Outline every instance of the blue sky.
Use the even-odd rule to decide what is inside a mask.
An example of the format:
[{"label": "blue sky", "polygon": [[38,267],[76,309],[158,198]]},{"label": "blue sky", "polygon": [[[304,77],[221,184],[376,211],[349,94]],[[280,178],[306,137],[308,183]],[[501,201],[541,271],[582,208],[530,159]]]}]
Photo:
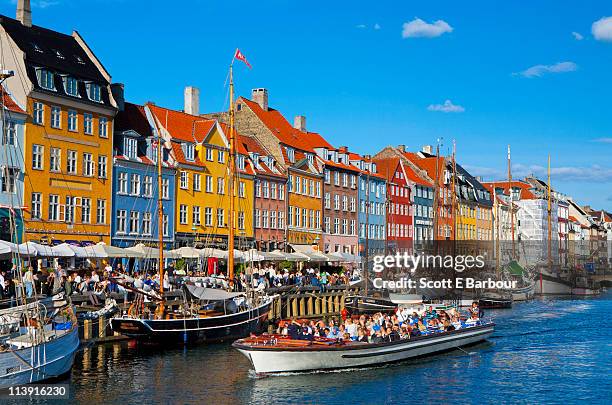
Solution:
[{"label": "blue sky", "polygon": [[[612,19],[593,26],[595,22],[612,15],[612,1],[456,1],[288,1],[176,1],[177,7],[166,1],[122,0],[33,0],[33,23],[64,32],[78,29],[117,81],[126,83],[126,99],[139,103],[151,100],[161,105],[181,110],[183,86],[192,84],[200,88],[202,111],[217,111],[227,107],[226,69],[236,47],[240,48],[252,64],[254,69],[236,68],[237,93],[248,96],[252,87],[268,87],[271,105],[291,119],[295,114],[306,114],[308,129],[322,133],[331,143],[365,154],[374,153],[386,145],[406,144],[412,151],[443,137],[443,152],[449,152],[454,138],[457,143],[458,161],[475,173],[490,179],[505,176],[506,146],[511,143],[515,176],[530,173],[544,175],[547,155],[552,154],[553,186],[585,204],[612,210],[612,40]],[[0,13],[13,16],[16,0],[2,0]]]}]

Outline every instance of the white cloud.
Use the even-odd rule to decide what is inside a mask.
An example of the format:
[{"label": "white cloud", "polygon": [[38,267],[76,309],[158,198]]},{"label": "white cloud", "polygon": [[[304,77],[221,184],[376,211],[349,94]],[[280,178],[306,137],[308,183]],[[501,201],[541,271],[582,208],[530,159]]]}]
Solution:
[{"label": "white cloud", "polygon": [[381,28],[380,24],[376,23],[373,28],[375,29],[373,30],[380,30]]},{"label": "white cloud", "polygon": [[414,20],[403,24],[402,37],[405,38],[416,38],[420,37],[429,38],[439,37],[445,33],[449,33],[453,31],[453,28],[448,23],[443,20],[438,20],[433,23],[428,23],[419,18],[415,18]]},{"label": "white cloud", "polygon": [[603,143],[608,143],[612,144],[612,137],[601,137],[603,138],[598,138],[594,140],[594,142]]},{"label": "white cloud", "polygon": [[573,62],[561,62],[551,65],[536,65],[529,68],[521,72],[513,73],[513,75],[517,76],[522,76],[527,78],[531,78],[540,77],[546,74],[553,73],[563,73],[576,71],[579,67]]},{"label": "white cloud", "polygon": [[595,39],[602,41],[612,42],[612,17],[604,17],[597,21],[592,24],[592,33]]},{"label": "white cloud", "polygon": [[432,104],[427,107],[428,111],[432,111],[448,113],[457,113],[464,112],[465,108],[462,106],[453,104],[451,101],[447,99],[443,104]]},{"label": "white cloud", "polygon": [[577,41],[580,41],[584,39],[584,36],[581,34],[577,32],[572,32],[572,34]]},{"label": "white cloud", "polygon": [[368,27],[364,24],[360,24],[356,26],[356,28],[361,29],[365,29]]}]

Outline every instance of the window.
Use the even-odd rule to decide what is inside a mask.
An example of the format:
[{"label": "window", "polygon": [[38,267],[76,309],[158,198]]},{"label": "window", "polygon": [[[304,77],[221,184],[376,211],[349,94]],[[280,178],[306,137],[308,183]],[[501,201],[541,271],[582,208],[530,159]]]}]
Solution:
[{"label": "window", "polygon": [[150,176],[146,176],[144,177],[143,186],[144,184],[143,196],[148,197],[152,197],[153,195],[153,178]]},{"label": "window", "polygon": [[53,128],[60,129],[61,127],[61,108],[57,106],[52,106],[51,109],[51,127]]},{"label": "window", "polygon": [[87,83],[87,86],[86,86],[89,99],[93,101],[100,102],[101,100],[101,87],[99,84],[93,83]]},{"label": "window", "polygon": [[316,184],[316,197],[319,198],[321,197],[321,184],[322,183],[318,182]]},{"label": "window", "polygon": [[224,209],[220,208],[218,208],[217,211],[217,226],[219,227],[223,227],[225,226],[224,217]]},{"label": "window", "polygon": [[343,235],[347,235],[348,233],[348,220],[346,219],[342,219],[342,233]]},{"label": "window", "polygon": [[340,173],[338,172],[334,172],[334,185],[339,186],[340,184]]},{"label": "window", "polygon": [[324,180],[326,184],[330,184],[330,171],[327,169],[325,169],[324,172]]},{"label": "window", "polygon": [[211,148],[207,148],[206,151],[206,160],[209,161],[213,161],[213,150]]},{"label": "window", "polygon": [[218,152],[218,163],[224,163],[225,161],[225,152],[220,150]]},{"label": "window", "polygon": [[340,196],[336,194],[335,196],[334,194],[334,208],[335,210],[339,210],[340,208]]},{"label": "window", "polygon": [[289,226],[293,226],[293,208],[294,207],[290,206],[288,208],[288,224]]},{"label": "window", "polygon": [[102,199],[98,199],[97,201],[96,214],[96,223],[101,224],[105,224],[106,222],[106,200]]},{"label": "window", "polygon": [[188,189],[189,178],[188,174],[189,173],[185,171],[181,171],[180,176],[180,188],[183,189]]},{"label": "window", "polygon": [[340,219],[338,218],[334,218],[334,228],[333,233],[335,234],[339,234],[340,230]]},{"label": "window", "polygon": [[206,183],[205,185],[206,189],[205,189],[207,193],[212,193],[213,191],[213,177],[207,175],[205,178]]},{"label": "window", "polygon": [[201,191],[201,176],[200,174],[194,173],[193,176],[193,189],[198,192]]},{"label": "window", "polygon": [[50,158],[49,160],[50,168],[49,168],[51,172],[60,172],[61,170],[61,149],[51,147],[50,150]]},{"label": "window", "polygon": [[169,199],[169,185],[170,187],[169,179],[165,178],[162,178],[162,199]]},{"label": "window", "polygon": [[16,181],[19,171],[17,168],[8,167],[4,167],[1,174],[2,176],[2,180],[1,191],[7,193],[17,193],[16,186]]},{"label": "window", "polygon": [[83,197],[82,199],[81,216],[81,222],[86,224],[91,222],[91,200],[92,199]]},{"label": "window", "polygon": [[213,215],[212,208],[210,207],[205,207],[205,225],[209,227],[213,225]]},{"label": "window", "polygon": [[217,194],[223,195],[224,193],[224,178],[220,177],[218,177],[217,182]]},{"label": "window", "polygon": [[31,218],[34,219],[40,219],[42,216],[42,194],[38,192],[36,192],[31,194]]},{"label": "window", "polygon": [[124,154],[127,158],[133,159],[137,157],[137,140],[133,138],[126,137],[125,139],[124,137]]},{"label": "window", "polygon": [[238,170],[244,170],[245,168],[245,159],[243,155],[237,155],[236,158],[236,165]]},{"label": "window", "polygon": [[261,228],[261,212],[259,209],[255,209],[255,227],[257,228]]},{"label": "window", "polygon": [[246,187],[245,182],[241,181],[239,183],[239,197],[241,198],[245,198],[246,196]]},{"label": "window", "polygon": [[270,229],[276,229],[277,227],[277,212],[273,210],[271,211],[270,212]]},{"label": "window", "polygon": [[139,196],[141,191],[141,176],[137,174],[131,174],[130,185],[130,195],[137,196]]},{"label": "window", "polygon": [[262,210],[262,228],[267,229],[269,229],[269,211],[267,210]]},{"label": "window", "polygon": [[351,188],[354,189],[356,188],[356,176],[353,174],[351,174]]},{"label": "window", "polygon": [[84,176],[88,176],[89,177],[93,176],[94,167],[92,166],[94,165],[93,160],[93,155],[90,153],[83,153],[83,172]]},{"label": "window", "polygon": [[347,211],[348,209],[348,198],[345,194],[342,199],[342,209],[343,211]]},{"label": "window", "polygon": [[281,211],[279,211],[278,214],[278,229],[284,229],[284,217],[285,213]]},{"label": "window", "polygon": [[273,199],[277,199],[277,194],[278,196],[277,189],[277,183],[273,182],[271,182],[270,185],[270,198]]},{"label": "window", "polygon": [[49,90],[55,90],[54,81],[54,75],[50,70],[44,69],[38,69],[36,73],[37,73],[37,77],[39,85],[43,88]]},{"label": "window", "polygon": [[260,180],[255,180],[255,196],[258,198],[260,198],[262,194],[262,185]]},{"label": "window", "polygon": [[302,194],[307,195],[308,195],[308,183],[307,179],[303,179],[302,186]]},{"label": "window", "polygon": [[347,187],[348,185],[348,175],[347,173],[343,173],[342,178],[342,185],[343,187]]},{"label": "window", "polygon": [[302,211],[302,226],[305,228],[309,227],[308,226],[307,220],[308,214],[308,210],[305,208],[303,208]]},{"label": "window", "polygon": [[187,205],[182,204],[180,205],[179,216],[179,222],[184,225],[187,224],[187,220],[188,210]]},{"label": "window", "polygon": [[139,224],[140,212],[136,211],[130,211],[130,234],[137,234],[140,232],[139,228]]},{"label": "window", "polygon": [[49,206],[48,219],[51,221],[58,221],[59,219],[59,206],[60,208],[59,199],[59,195],[55,195],[51,194],[50,196],[49,194]]},{"label": "window", "polygon": [[74,221],[75,202],[76,198],[67,195],[66,200],[64,216],[64,221],[68,223],[73,223]]},{"label": "window", "polygon": [[193,144],[191,143],[184,143],[183,145],[183,149],[185,157],[186,160],[193,161],[195,160],[195,148]]},{"label": "window", "polygon": [[287,147],[286,150],[287,156],[290,163],[295,163],[295,152],[293,148]]},{"label": "window", "polygon": [[98,159],[98,177],[103,179],[107,178],[107,157],[105,156],[99,156]]},{"label": "window", "polygon": [[127,210],[118,210],[117,213],[117,233],[126,233]]},{"label": "window", "polygon": [[33,105],[33,122],[36,124],[43,125],[44,123],[44,104],[43,104],[39,102],[34,102]]},{"label": "window", "polygon": [[263,181],[262,183],[263,193],[263,197],[265,198],[269,198],[269,182],[267,181]]},{"label": "window", "polygon": [[329,234],[330,232],[330,217],[324,217],[324,232]]},{"label": "window", "polygon": [[355,220],[351,220],[350,225],[350,235],[354,235],[356,234],[355,231],[356,233],[355,224],[356,226]]},{"label": "window", "polygon": [[99,120],[98,124],[98,128],[99,136],[103,138],[108,138],[108,133],[107,118],[103,117],[100,117]]},{"label": "window", "polygon": [[67,153],[67,173],[70,174],[77,174],[77,151],[72,150],[68,150]]},{"label": "window", "polygon": [[350,211],[352,212],[356,212],[356,199],[353,197],[351,197],[350,204]]},{"label": "window", "polygon": [[328,193],[326,192],[324,196],[324,207],[325,209],[329,209],[331,205],[331,200],[330,193]]},{"label": "window", "polygon": [[245,229],[245,215],[244,211],[240,211],[239,210],[237,219],[238,221],[238,229],[243,230]]},{"label": "window", "polygon": [[142,234],[145,235],[151,235],[151,226],[152,220],[151,213],[149,212],[144,212],[143,214],[142,227]]},{"label": "window", "polygon": [[127,194],[128,184],[128,177],[126,172],[119,172],[118,175],[118,194]]},{"label": "window", "polygon": [[163,236],[165,237],[169,236],[169,218],[167,214],[165,214],[162,216],[163,228]]},{"label": "window", "polygon": [[6,121],[6,130],[2,135],[2,144],[7,145],[15,145],[16,131],[16,126],[15,122],[11,121]]},{"label": "window", "polygon": [[66,94],[73,96],[78,96],[78,82],[76,78],[68,76],[67,76],[65,77],[64,78],[64,86]]},{"label": "window", "polygon": [[32,148],[32,168],[37,170],[41,170],[43,169],[44,159],[44,146],[40,145],[34,144]]},{"label": "window", "polygon": [[193,206],[192,209],[192,224],[198,226],[200,225],[200,206]]},{"label": "window", "polygon": [[284,200],[285,198],[285,185],[283,184],[279,184],[278,187],[279,188],[278,197],[279,200]]}]

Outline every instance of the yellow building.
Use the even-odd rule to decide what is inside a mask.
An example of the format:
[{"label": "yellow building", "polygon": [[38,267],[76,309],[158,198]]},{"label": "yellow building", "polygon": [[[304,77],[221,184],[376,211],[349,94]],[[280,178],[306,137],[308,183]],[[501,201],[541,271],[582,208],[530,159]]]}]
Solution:
[{"label": "yellow building", "polygon": [[[153,126],[171,146],[171,155],[169,161],[177,169],[175,205],[176,214],[175,223],[175,242],[177,246],[187,246],[227,248],[230,221],[229,168],[229,140],[227,134],[227,127],[215,120],[202,118],[197,115],[167,109],[148,104],[145,108]],[[237,174],[234,187],[234,210],[235,248],[240,249],[249,248],[253,246],[254,171],[242,142],[236,142],[237,148],[236,160]]]},{"label": "yellow building", "polygon": [[67,35],[32,25],[29,10],[24,10],[16,21],[6,17],[1,17],[3,68],[13,70],[15,75],[7,80],[6,85],[18,103],[25,108],[29,116],[25,126],[25,144],[23,145],[25,168],[23,201],[29,212],[25,219],[25,240],[54,244],[65,241],[84,244],[102,241],[110,244],[110,205],[111,199],[113,119],[117,111],[111,92],[111,77],[77,32]]}]

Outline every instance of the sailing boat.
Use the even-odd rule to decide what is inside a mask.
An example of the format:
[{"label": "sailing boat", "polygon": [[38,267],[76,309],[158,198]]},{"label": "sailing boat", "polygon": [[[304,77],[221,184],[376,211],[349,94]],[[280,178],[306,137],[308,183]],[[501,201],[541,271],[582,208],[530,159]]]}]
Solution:
[{"label": "sailing boat", "polygon": [[[14,287],[20,290],[19,306],[0,310],[0,389],[29,383],[33,383],[64,375],[72,368],[75,353],[79,346],[77,319],[69,299],[60,295],[43,300],[36,299],[32,302],[26,298],[26,293],[23,282]],[[0,247],[0,259],[10,259],[17,267],[10,276],[18,280],[21,276],[20,271],[25,263],[22,259],[23,250],[17,245],[11,242],[1,242]],[[0,122],[2,126],[3,138],[6,134],[8,121],[12,112],[7,109],[5,102],[10,97],[5,91],[3,82],[13,74],[1,69],[0,78]],[[18,231],[15,219],[16,214],[12,207],[18,206],[18,202],[11,202],[9,225],[11,239],[17,241]],[[11,146],[3,146],[3,152],[7,156],[19,150]]]},{"label": "sailing boat", "polygon": [[[121,334],[140,340],[173,344],[204,343],[216,342],[241,338],[260,331],[267,320],[271,305],[274,297],[231,291],[231,285],[234,278],[234,239],[236,223],[235,219],[234,198],[236,162],[236,141],[234,121],[234,99],[233,66],[234,61],[242,56],[237,49],[229,69],[229,82],[230,98],[229,115],[230,119],[229,128],[230,153],[229,166],[229,180],[230,212],[228,244],[228,278],[230,282],[230,291],[187,285],[183,303],[178,311],[167,311],[164,297],[163,236],[159,226],[159,250],[158,267],[160,283],[160,295],[145,294],[139,291],[137,298],[127,312],[111,320],[112,329]],[[161,179],[162,143],[161,130],[155,129],[158,145],[158,192],[160,223],[163,212]],[[157,307],[154,313],[149,312],[144,303],[144,296],[157,302]]]}]

